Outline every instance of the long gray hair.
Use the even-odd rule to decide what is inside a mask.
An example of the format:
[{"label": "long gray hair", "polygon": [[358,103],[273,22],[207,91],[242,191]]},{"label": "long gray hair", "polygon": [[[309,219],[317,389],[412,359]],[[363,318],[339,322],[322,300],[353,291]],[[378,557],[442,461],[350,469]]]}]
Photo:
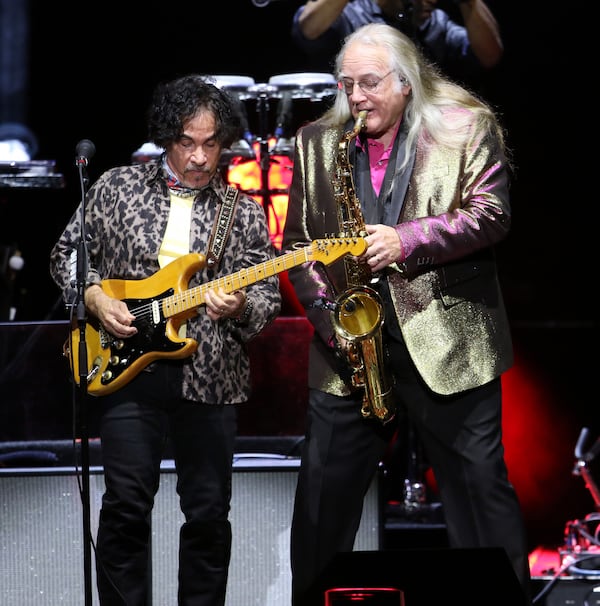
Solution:
[{"label": "long gray hair", "polygon": [[[346,50],[356,44],[386,49],[389,57],[389,69],[397,74],[400,81],[411,86],[411,94],[402,119],[408,124],[407,146],[411,147],[417,138],[422,145],[436,144],[454,148],[462,147],[473,123],[480,123],[497,136],[504,147],[503,131],[492,108],[468,90],[443,76],[435,66],[428,62],[409,38],[393,27],[383,24],[368,24],[351,33],[346,39],[335,61],[336,79],[339,79]],[[322,121],[331,126],[343,126],[352,117],[348,97],[343,89],[338,91],[332,107],[323,114]]]}]

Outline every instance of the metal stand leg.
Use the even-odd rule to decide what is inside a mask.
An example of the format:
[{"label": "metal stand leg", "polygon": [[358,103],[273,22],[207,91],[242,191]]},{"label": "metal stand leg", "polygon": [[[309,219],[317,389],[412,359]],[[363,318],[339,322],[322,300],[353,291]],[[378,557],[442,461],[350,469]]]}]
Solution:
[{"label": "metal stand leg", "polygon": [[269,148],[269,139],[271,135],[269,131],[269,123],[270,101],[275,96],[276,88],[265,84],[259,84],[249,89],[256,100],[256,109],[258,116],[258,135],[257,140],[259,144],[258,162],[260,169],[260,187],[256,189],[244,190],[248,194],[261,197],[264,211],[266,215],[272,240],[276,242],[281,238],[283,227],[272,203],[272,196],[289,194],[288,188],[274,189],[270,187],[269,179],[273,152]]},{"label": "metal stand leg", "polygon": [[[587,576],[597,576],[600,570],[600,513],[590,513],[582,519],[567,522],[564,535],[565,539],[563,547],[560,551],[561,561],[561,571],[576,575]],[[600,438],[598,438],[592,447],[587,451],[583,451],[589,432],[588,428],[583,428],[575,448],[576,461],[573,473],[582,477],[594,500],[596,509],[600,510],[600,491],[592,475],[589,465],[600,451]]]},{"label": "metal stand leg", "polygon": [[441,503],[433,501],[428,496],[425,475],[427,467],[421,442],[415,427],[408,419],[404,419],[402,423],[404,428],[404,433],[396,439],[399,445],[393,453],[391,465],[394,470],[390,479],[393,484],[390,488],[390,495],[394,494],[395,490],[401,489],[401,495],[399,499],[392,497],[388,509],[391,516],[405,521],[411,524],[430,524],[436,526],[443,525],[443,519]]},{"label": "metal stand leg", "polygon": [[409,515],[419,514],[423,509],[427,500],[426,489],[422,466],[422,450],[412,423],[408,420],[409,425],[407,438],[408,442],[407,465],[407,471],[403,487],[403,504],[405,512]]}]

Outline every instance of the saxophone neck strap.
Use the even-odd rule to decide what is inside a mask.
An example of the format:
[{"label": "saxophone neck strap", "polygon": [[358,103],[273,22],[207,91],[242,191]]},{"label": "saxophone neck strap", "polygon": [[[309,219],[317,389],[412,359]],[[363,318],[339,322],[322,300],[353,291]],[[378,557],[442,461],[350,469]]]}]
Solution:
[{"label": "saxophone neck strap", "polygon": [[222,256],[225,244],[229,236],[232,227],[234,214],[237,203],[239,191],[235,186],[228,185],[213,227],[209,242],[207,258],[207,263],[210,268],[216,269]]}]

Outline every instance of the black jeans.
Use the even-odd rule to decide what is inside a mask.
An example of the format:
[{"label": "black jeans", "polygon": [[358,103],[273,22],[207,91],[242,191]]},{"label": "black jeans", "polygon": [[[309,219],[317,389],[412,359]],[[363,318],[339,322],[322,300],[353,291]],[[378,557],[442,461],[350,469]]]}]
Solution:
[{"label": "black jeans", "polygon": [[228,518],[231,496],[232,465],[236,430],[236,409],[232,406],[207,405],[180,398],[182,373],[180,363],[158,362],[116,393],[98,399],[97,404],[101,406],[100,433],[106,490],[103,496],[98,529],[96,555],[97,584],[101,606],[143,606],[148,603],[149,557],[149,540],[154,497],[159,487],[161,461],[168,435],[171,440],[177,475],[177,491],[185,521],[180,530],[179,543],[178,605],[183,606],[220,606],[224,604],[231,549],[231,530]]}]

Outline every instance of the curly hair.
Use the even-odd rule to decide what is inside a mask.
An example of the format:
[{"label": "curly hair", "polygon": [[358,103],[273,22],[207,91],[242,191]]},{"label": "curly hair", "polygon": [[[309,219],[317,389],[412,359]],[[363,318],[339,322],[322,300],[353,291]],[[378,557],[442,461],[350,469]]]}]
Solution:
[{"label": "curly hair", "polygon": [[222,90],[209,81],[208,77],[196,74],[190,74],[171,81],[160,83],[155,89],[147,114],[148,139],[159,147],[166,148],[182,136],[186,123],[202,110],[208,110],[213,114],[215,121],[216,139],[222,147],[229,147],[243,135],[242,122],[239,110],[234,100],[227,92]]}]

